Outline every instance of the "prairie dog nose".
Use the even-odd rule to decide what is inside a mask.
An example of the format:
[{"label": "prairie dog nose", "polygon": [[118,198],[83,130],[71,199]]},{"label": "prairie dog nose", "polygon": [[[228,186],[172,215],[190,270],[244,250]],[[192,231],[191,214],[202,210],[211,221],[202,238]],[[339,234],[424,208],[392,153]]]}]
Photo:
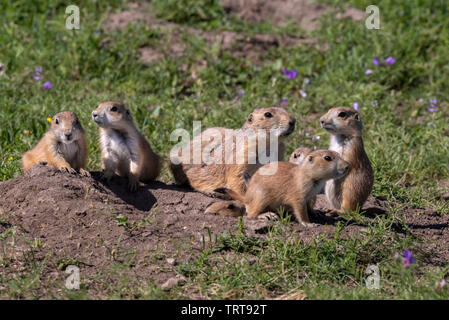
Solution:
[{"label": "prairie dog nose", "polygon": [[97,112],[95,111],[92,112],[92,117],[95,118],[98,116]]},{"label": "prairie dog nose", "polygon": [[292,117],[289,122],[290,127],[291,126],[294,126],[296,122],[296,119]]},{"label": "prairie dog nose", "polygon": [[70,132],[66,132],[65,135],[68,141],[69,140],[72,138],[72,133]]}]

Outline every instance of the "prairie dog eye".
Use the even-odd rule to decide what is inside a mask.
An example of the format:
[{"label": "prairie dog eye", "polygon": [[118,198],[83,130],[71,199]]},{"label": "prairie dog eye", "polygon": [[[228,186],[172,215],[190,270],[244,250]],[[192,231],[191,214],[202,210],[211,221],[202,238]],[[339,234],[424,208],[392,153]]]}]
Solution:
[{"label": "prairie dog eye", "polygon": [[118,110],[119,109],[115,106],[111,107],[110,111],[113,112],[117,112]]},{"label": "prairie dog eye", "polygon": [[294,157],[296,159],[298,157],[296,153],[295,152]]},{"label": "prairie dog eye", "polygon": [[57,119],[55,119],[55,123],[58,125],[59,124],[59,120]]},{"label": "prairie dog eye", "polygon": [[233,210],[235,208],[234,204],[231,204],[227,206],[227,209]]},{"label": "prairie dog eye", "polygon": [[267,118],[269,118],[273,117],[272,113],[268,112],[267,112],[263,115]]},{"label": "prairie dog eye", "polygon": [[338,115],[338,117],[345,118],[347,115],[347,113],[345,112],[340,112]]},{"label": "prairie dog eye", "polygon": [[329,162],[333,160],[332,159],[330,156],[325,156],[324,159]]}]

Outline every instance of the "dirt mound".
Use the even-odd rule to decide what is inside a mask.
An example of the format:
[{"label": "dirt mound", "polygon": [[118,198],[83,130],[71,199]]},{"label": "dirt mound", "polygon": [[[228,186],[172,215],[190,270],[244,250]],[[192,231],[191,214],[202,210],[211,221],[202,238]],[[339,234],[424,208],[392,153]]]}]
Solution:
[{"label": "dirt mound", "polygon": [[[280,26],[285,24],[290,21],[295,22],[309,32],[317,27],[319,18],[324,14],[330,13],[334,11],[325,4],[312,2],[305,0],[273,0],[269,1],[261,0],[221,0],[223,6],[228,13],[248,22],[252,23],[257,22],[271,21],[275,25]],[[364,12],[354,8],[348,8],[341,14],[336,15],[339,18],[349,18],[355,20],[360,20],[367,16]]]},{"label": "dirt mound", "polygon": [[[7,278],[30,268],[30,256],[36,261],[47,262],[43,273],[60,281],[64,279],[63,269],[72,263],[80,266],[83,278],[94,279],[98,274],[103,274],[116,262],[131,266],[125,273],[132,271],[132,277],[144,283],[151,279],[159,286],[178,275],[173,261],[183,263],[195,258],[205,245],[214,241],[215,237],[226,231],[236,232],[239,219],[205,214],[207,206],[217,200],[195,192],[159,182],[142,185],[136,193],[128,193],[125,179],[116,177],[109,185],[104,181],[100,172],[92,172],[91,178],[64,173],[47,166],[37,165],[24,175],[8,181],[0,182],[0,237],[4,245],[0,261],[8,261],[13,267],[0,271],[0,276]],[[439,265],[449,262],[449,249],[446,242],[449,237],[449,216],[440,216],[429,210],[405,209],[406,228],[398,226],[397,232],[401,234],[408,232],[423,239],[422,250],[431,253],[428,263]],[[306,241],[312,240],[321,235],[332,237],[337,229],[336,224],[343,219],[332,217],[319,210],[310,219],[319,225],[313,228],[306,228],[292,221],[288,232]],[[243,218],[244,227],[248,236],[264,237],[273,222],[265,219],[251,220]],[[387,207],[385,201],[371,197],[363,208],[367,219],[373,219],[380,214],[384,214]],[[342,237],[356,236],[367,227],[353,222],[343,229]],[[328,207],[324,195],[318,195],[316,209]],[[106,284],[85,280],[88,290]],[[58,261],[52,264],[47,261]]]}]

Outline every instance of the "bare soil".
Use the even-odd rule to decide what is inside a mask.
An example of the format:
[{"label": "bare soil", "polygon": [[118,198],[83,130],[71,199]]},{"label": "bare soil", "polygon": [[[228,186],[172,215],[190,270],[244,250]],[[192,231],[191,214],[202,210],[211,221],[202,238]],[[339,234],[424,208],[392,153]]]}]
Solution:
[{"label": "bare soil", "polygon": [[176,59],[186,56],[186,40],[193,35],[200,38],[210,45],[219,45],[222,52],[227,52],[235,57],[244,57],[255,63],[259,63],[263,60],[263,56],[271,47],[288,46],[312,45],[321,50],[327,50],[327,43],[320,43],[317,39],[311,38],[298,38],[285,35],[263,34],[258,34],[250,36],[230,31],[207,31],[159,20],[151,10],[151,8],[147,3],[131,3],[127,10],[111,14],[102,27],[107,31],[122,30],[132,23],[141,23],[149,26],[154,29],[159,28],[164,30],[170,34],[170,36],[161,40],[157,45],[147,45],[143,46],[138,50],[141,57],[141,62],[147,64],[156,62],[162,59],[166,56]]},{"label": "bare soil", "polygon": [[[128,273],[136,282],[152,280],[159,286],[177,275],[175,265],[195,258],[205,245],[209,245],[219,235],[227,230],[237,232],[238,218],[216,216],[203,213],[209,204],[217,200],[193,191],[162,183],[142,184],[136,193],[128,193],[126,179],[116,177],[109,185],[104,181],[100,172],[93,172],[91,177],[63,173],[49,166],[37,165],[24,175],[8,181],[0,182],[0,235],[4,232],[2,261],[9,261],[10,267],[0,271],[0,275],[6,278],[17,275],[28,270],[31,255],[38,261],[58,261],[57,264],[46,264],[44,272],[46,276],[61,280],[64,275],[61,271],[68,265],[75,264],[81,266],[83,277],[90,278],[103,274],[116,262],[123,263],[130,267],[124,274]],[[440,216],[428,209],[405,209],[404,214],[406,226],[398,226],[398,234],[408,232],[423,239],[421,250],[428,253],[428,264],[439,265],[449,262],[449,216]],[[312,240],[321,235],[332,236],[336,230],[336,222],[342,219],[323,213],[327,203],[323,195],[318,195],[316,214],[310,218],[318,225],[312,228],[306,228],[292,221],[291,232],[304,241]],[[249,220],[244,217],[243,222],[248,236],[264,237],[269,227],[273,222],[265,219]],[[385,201],[371,197],[363,209],[367,218],[372,219],[388,210]],[[342,236],[358,236],[366,227],[354,223],[344,228]],[[98,282],[87,280],[87,288],[101,293]],[[13,238],[7,232],[14,229],[16,233],[14,245],[10,245]]]},{"label": "bare soil", "polygon": [[[221,0],[222,4],[228,14],[236,16],[241,19],[251,23],[258,22],[270,21],[277,26],[282,26],[289,22],[294,22],[298,24],[304,29],[310,32],[318,26],[319,18],[323,15],[335,12],[335,10],[322,3],[317,3],[307,0],[273,0],[269,1],[261,0]],[[366,12],[353,8],[348,8],[343,12],[337,14],[337,18],[347,18],[355,20],[361,20],[366,17]]]}]

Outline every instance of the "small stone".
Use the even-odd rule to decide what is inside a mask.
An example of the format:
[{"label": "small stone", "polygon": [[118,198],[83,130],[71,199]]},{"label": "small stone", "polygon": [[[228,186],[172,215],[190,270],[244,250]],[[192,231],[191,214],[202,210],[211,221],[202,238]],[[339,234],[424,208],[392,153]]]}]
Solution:
[{"label": "small stone", "polygon": [[166,261],[168,264],[174,266],[176,264],[176,260],[173,258],[167,258]]}]

